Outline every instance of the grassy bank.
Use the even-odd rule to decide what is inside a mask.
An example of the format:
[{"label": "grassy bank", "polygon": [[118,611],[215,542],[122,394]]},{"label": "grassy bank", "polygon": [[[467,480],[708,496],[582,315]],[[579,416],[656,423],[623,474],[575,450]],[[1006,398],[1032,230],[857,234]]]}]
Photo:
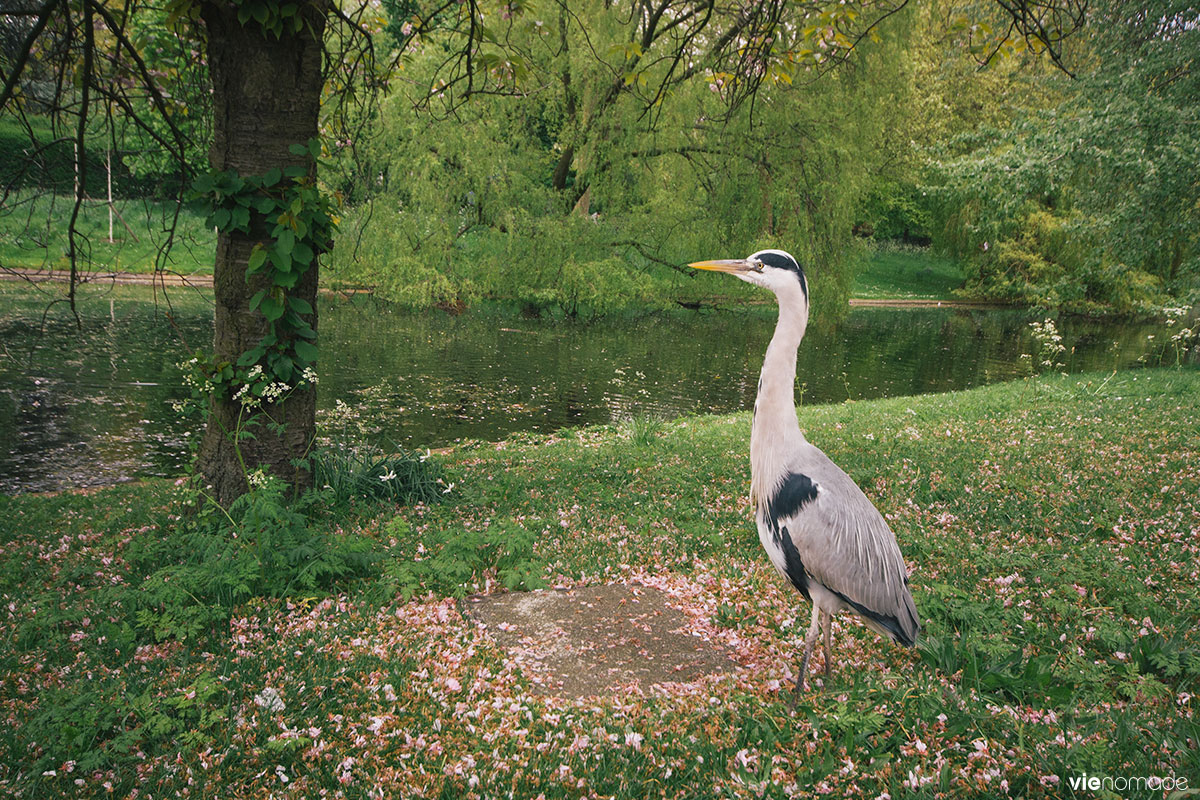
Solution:
[{"label": "grassy bank", "polygon": [[[99,199],[87,201],[81,209],[78,226],[79,268],[86,271],[154,272],[160,249],[166,241],[176,207],[170,202],[132,200],[114,201],[113,236],[109,240],[109,211],[107,203]],[[70,265],[67,229],[73,206],[73,197],[52,195],[28,190],[12,195],[0,211],[0,267],[23,269],[68,269]],[[175,234],[175,243],[166,262],[167,270],[184,274],[211,274],[214,257],[215,234],[205,227],[202,216],[183,208]]]},{"label": "grassy bank", "polygon": [[[0,498],[0,593],[2,601],[0,788],[29,797],[124,795],[136,785],[141,796],[450,797],[775,797],[822,792],[845,797],[1068,797],[1068,778],[1081,775],[1200,777],[1198,582],[1200,506],[1200,372],[1157,370],[1030,380],[951,394],[801,409],[803,429],[857,480],[890,520],[913,571],[912,588],[926,627],[918,649],[899,650],[845,617],[835,628],[836,671],[788,714],[788,684],[802,631],[792,624],[799,600],[770,569],[748,519],[747,415],[636,422],[458,449],[445,459],[451,490],[440,503],[325,518],[329,530],[365,535],[389,550],[371,574],[332,596],[313,591],[240,605],[216,633],[158,640],[108,601],[130,578],[135,555],[176,528],[169,484],[156,483],[78,496]],[[693,685],[571,702],[533,698],[526,678],[448,596],[488,585],[578,585],[639,580],[659,587],[705,632],[725,645],[739,666],[737,674]]]},{"label": "grassy bank", "polygon": [[853,297],[867,299],[947,300],[957,299],[952,291],[963,284],[964,276],[959,265],[951,259],[933,254],[928,248],[889,246],[885,244],[867,254],[863,268],[855,277],[851,293]]},{"label": "grassy bank", "polygon": [[[113,240],[109,240],[108,204],[98,200],[83,205],[79,226],[80,266],[86,271],[153,273],[174,209],[170,203],[117,200],[113,222]],[[16,194],[0,212],[0,267],[16,269],[69,269],[67,229],[73,203],[72,198],[27,192]],[[926,249],[903,249],[882,247],[869,253],[852,287],[852,297],[868,299],[915,299],[950,300],[964,277],[953,261],[933,255]],[[185,208],[181,212],[176,242],[169,256],[168,269],[185,275],[212,274],[214,236],[195,212]],[[367,280],[341,269],[326,270],[322,281],[330,287],[377,285],[389,297],[393,292],[394,275],[369,270]],[[435,292],[419,292],[414,298],[402,293],[401,302],[418,307],[431,307],[445,300]],[[679,285],[654,293],[656,307],[671,307]],[[521,302],[526,289],[515,284],[510,301]],[[693,287],[688,286],[681,299],[695,302]],[[614,287],[592,286],[591,291],[606,292]],[[702,293],[703,300],[711,300],[707,293]]]}]

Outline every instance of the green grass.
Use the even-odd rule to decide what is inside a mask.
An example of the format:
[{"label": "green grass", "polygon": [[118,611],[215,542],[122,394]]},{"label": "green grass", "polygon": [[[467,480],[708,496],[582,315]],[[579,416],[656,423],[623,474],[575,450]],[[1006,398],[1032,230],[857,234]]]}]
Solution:
[{"label": "green grass", "polygon": [[[1195,694],[1200,693],[1200,540],[1200,371],[1150,370],[1104,375],[1045,377],[950,394],[802,408],[801,423],[808,437],[848,471],[889,519],[912,569],[911,586],[925,625],[919,648],[902,650],[843,617],[833,641],[838,668],[788,715],[788,675],[802,632],[791,622],[803,601],[770,570],[746,506],[748,414],[616,425],[461,447],[445,459],[446,501],[326,523],[379,541],[393,553],[376,578],[345,584],[341,594],[252,601],[236,609],[227,631],[194,641],[156,640],[123,628],[122,610],[103,603],[141,540],[171,536],[174,505],[161,482],[79,496],[0,498],[0,688],[6,724],[0,731],[0,788],[31,796],[105,796],[107,781],[120,793],[236,797],[328,795],[418,797],[780,797],[826,791],[833,797],[1070,797],[1067,780],[1079,775],[1200,777]],[[652,694],[548,702],[528,694],[528,677],[444,596],[468,592],[488,579],[519,585],[623,582],[635,578],[657,584],[745,668],[729,679]]]},{"label": "green grass", "polygon": [[[118,217],[113,218],[113,241],[108,241],[109,221],[107,204],[101,201],[87,201],[81,210],[79,224],[80,269],[87,271],[119,271],[145,273],[153,271],[175,207],[169,202],[130,200],[117,200],[114,206],[129,228],[125,228]],[[69,269],[67,229],[73,206],[73,199],[26,190],[12,196],[0,210],[0,267],[27,269]],[[216,236],[204,226],[203,218],[186,208],[181,213],[173,247],[166,263],[167,270],[184,274],[211,274]]]},{"label": "green grass", "polygon": [[954,300],[953,290],[960,287],[965,277],[954,260],[935,255],[927,248],[890,248],[880,247],[869,254],[863,269],[856,277],[852,290],[852,297],[867,299],[903,299]]}]

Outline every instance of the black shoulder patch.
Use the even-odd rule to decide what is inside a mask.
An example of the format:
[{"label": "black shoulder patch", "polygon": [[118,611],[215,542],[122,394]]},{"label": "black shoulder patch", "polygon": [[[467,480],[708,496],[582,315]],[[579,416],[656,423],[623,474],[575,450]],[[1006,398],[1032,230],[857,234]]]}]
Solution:
[{"label": "black shoulder patch", "polygon": [[796,589],[803,595],[806,600],[811,600],[808,588],[808,577],[800,556],[791,538],[787,528],[783,527],[774,537],[783,551],[785,558],[785,574]]},{"label": "black shoulder patch", "polygon": [[766,505],[767,520],[773,530],[778,532],[782,520],[795,514],[805,505],[817,498],[818,487],[808,476],[798,473],[788,473]]}]

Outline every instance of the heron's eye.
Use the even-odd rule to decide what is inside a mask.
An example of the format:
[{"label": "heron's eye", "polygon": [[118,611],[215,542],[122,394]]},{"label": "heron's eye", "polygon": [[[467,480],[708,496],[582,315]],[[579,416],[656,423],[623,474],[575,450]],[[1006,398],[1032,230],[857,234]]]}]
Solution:
[{"label": "heron's eye", "polygon": [[751,263],[751,267],[754,271],[758,273],[762,273],[763,269],[763,262],[756,260]]}]

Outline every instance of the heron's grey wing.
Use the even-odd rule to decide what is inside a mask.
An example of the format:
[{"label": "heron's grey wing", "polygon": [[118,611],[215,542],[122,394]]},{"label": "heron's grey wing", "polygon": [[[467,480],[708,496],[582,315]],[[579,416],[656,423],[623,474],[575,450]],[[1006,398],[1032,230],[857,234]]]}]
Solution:
[{"label": "heron's grey wing", "polygon": [[[920,629],[917,613],[908,585],[906,568],[894,535],[882,516],[854,482],[818,448],[806,442],[793,459],[766,508],[769,525],[780,534],[787,555],[788,571],[803,569],[803,580],[818,582],[877,628],[902,644],[913,645]],[[802,576],[788,574],[794,584]]]}]

